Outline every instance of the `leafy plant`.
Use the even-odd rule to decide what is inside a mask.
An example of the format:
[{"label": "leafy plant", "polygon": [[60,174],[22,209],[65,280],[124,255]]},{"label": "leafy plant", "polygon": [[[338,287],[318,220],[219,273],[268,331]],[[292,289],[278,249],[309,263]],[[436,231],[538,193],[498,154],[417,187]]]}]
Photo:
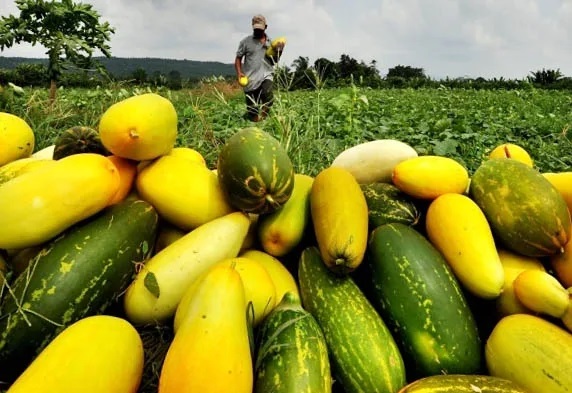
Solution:
[{"label": "leafy plant", "polygon": [[50,102],[55,101],[57,83],[66,67],[70,63],[80,68],[85,69],[95,65],[100,72],[104,73],[104,69],[99,66],[92,58],[93,51],[98,49],[107,57],[111,56],[108,42],[111,36],[115,31],[108,22],[100,23],[100,14],[89,4],[75,3],[71,0],[54,1],[34,0],[14,0],[20,12],[19,16],[10,15],[0,18],[0,50],[24,42],[34,45],[38,43],[46,48],[49,60],[47,69],[48,77],[50,81]]}]

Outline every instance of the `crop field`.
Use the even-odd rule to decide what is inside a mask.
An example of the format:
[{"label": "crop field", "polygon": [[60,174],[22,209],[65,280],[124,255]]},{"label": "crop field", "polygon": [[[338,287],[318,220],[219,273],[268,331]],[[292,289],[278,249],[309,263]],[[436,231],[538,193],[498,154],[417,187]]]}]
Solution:
[{"label": "crop field", "polygon": [[173,91],[136,88],[115,88],[87,90],[77,89],[59,90],[56,102],[50,107],[46,90],[26,89],[23,96],[2,95],[0,103],[4,110],[21,116],[29,122],[36,134],[36,150],[50,145],[61,131],[73,126],[82,125],[97,128],[99,117],[109,105],[131,95],[146,91],[155,91],[171,100],[177,110],[179,121],[177,145],[191,147],[202,153],[210,167],[215,167],[218,150],[227,137],[240,128],[251,126],[257,126],[277,137],[286,148],[298,172],[314,175],[345,148],[364,141],[387,138],[398,139],[411,145],[421,154],[437,154],[455,158],[472,173],[492,148],[501,143],[510,142],[520,144],[529,152],[537,168],[543,172],[568,170],[572,166],[571,143],[568,133],[572,120],[572,95],[566,91],[535,90],[491,90],[405,89],[374,90],[357,86],[343,89],[326,89],[299,92],[277,91],[271,117],[260,123],[252,123],[244,119],[244,99],[241,92],[234,86],[219,82],[205,85],[199,89]]},{"label": "crop field", "polygon": [[[198,88],[178,90],[118,86],[96,89],[59,89],[55,102],[49,103],[48,89],[26,88],[21,93],[6,88],[0,92],[0,111],[12,113],[26,120],[34,131],[36,152],[53,144],[60,133],[74,126],[86,126],[97,130],[102,114],[113,104],[136,94],[155,92],[169,99],[176,109],[178,122],[176,147],[189,147],[201,153],[210,169],[215,169],[223,144],[239,129],[256,126],[274,136],[285,149],[297,173],[315,176],[324,169],[344,150],[363,142],[380,139],[394,139],[407,143],[421,155],[434,155],[450,157],[464,166],[471,176],[495,147],[506,142],[521,145],[529,154],[539,172],[572,172],[572,143],[568,132],[572,123],[572,94],[565,90],[526,89],[516,90],[477,90],[441,88],[413,89],[374,89],[357,86],[337,89],[330,88],[292,92],[280,89],[275,92],[275,102],[269,117],[262,122],[252,123],[244,118],[245,105],[243,93],[236,85],[220,82],[205,83]],[[139,328],[145,351],[144,375],[139,393],[156,392],[161,366],[173,337],[173,330],[170,325],[145,326]],[[476,315],[488,322],[490,304],[471,297]],[[113,303],[106,314],[123,316],[124,311],[121,304]],[[538,188],[531,186],[528,191],[537,192]],[[541,235],[554,233],[551,228]],[[341,186],[336,181],[334,192]],[[288,258],[298,257],[295,251]]]}]

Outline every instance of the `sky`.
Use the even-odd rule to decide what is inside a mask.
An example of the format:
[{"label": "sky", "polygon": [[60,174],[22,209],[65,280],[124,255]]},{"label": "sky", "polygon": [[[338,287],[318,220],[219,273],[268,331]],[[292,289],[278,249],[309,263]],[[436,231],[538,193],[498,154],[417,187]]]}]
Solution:
[{"label": "sky", "polygon": [[[482,77],[487,78],[523,79],[535,70],[558,69],[566,76],[572,76],[572,0],[293,0],[287,1],[267,0],[263,2],[255,0],[86,0],[100,13],[102,21],[108,21],[116,30],[110,41],[112,57],[149,57],[233,63],[238,42],[251,32],[251,17],[260,13],[266,16],[270,38],[286,37],[287,42],[281,64],[289,66],[300,56],[308,58],[311,65],[320,56],[338,62],[342,53],[367,64],[375,60],[381,75],[386,75],[389,68],[399,65],[421,68],[432,78]],[[1,52],[0,56],[45,57],[46,48],[21,43]],[[19,13],[14,1],[0,0],[0,16]]]}]

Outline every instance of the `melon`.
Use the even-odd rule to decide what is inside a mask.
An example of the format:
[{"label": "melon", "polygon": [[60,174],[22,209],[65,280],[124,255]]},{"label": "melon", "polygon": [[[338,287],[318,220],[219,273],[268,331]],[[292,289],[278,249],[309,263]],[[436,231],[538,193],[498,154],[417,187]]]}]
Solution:
[{"label": "melon", "polygon": [[268,133],[256,127],[248,127],[238,131],[227,140],[218,157],[217,168],[218,178],[222,188],[230,204],[236,209],[244,212],[258,214],[270,213],[282,207],[289,199],[293,191],[295,178],[293,165],[287,153],[278,140]]},{"label": "melon", "polygon": [[108,151],[117,156],[138,161],[151,160],[169,153],[174,147],[178,131],[178,117],[175,107],[169,99],[155,93],[145,93],[127,98],[112,105],[103,113],[99,122],[98,129],[102,143]]},{"label": "melon", "polygon": [[10,113],[4,112],[0,112],[0,166],[21,158],[25,158],[30,156],[34,150],[35,142],[35,136],[33,131],[29,124],[22,118]]},{"label": "melon", "polygon": [[84,126],[74,126],[62,132],[55,140],[53,154],[53,159],[57,160],[74,154],[83,153],[94,153],[104,155],[110,155],[102,143],[98,132],[92,128]]}]

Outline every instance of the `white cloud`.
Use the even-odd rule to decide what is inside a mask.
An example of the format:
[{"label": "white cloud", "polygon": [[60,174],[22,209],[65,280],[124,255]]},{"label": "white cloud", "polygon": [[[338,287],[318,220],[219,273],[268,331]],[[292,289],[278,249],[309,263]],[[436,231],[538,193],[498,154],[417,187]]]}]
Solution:
[{"label": "white cloud", "polygon": [[[182,2],[173,0],[91,0],[89,1],[116,30],[111,41],[112,55],[123,57],[162,57],[232,63],[238,41],[250,32],[250,18],[257,13],[263,13],[267,18],[271,37],[287,36],[288,42],[282,62],[289,65],[300,56],[308,57],[311,62],[322,56],[337,62],[343,53],[366,62],[376,60],[383,75],[389,68],[400,64],[422,68],[433,77],[481,76],[488,77],[522,78],[531,71],[542,68],[558,68],[566,75],[572,76],[572,52],[569,47],[572,37],[572,0],[395,0],[356,0],[352,2],[337,0],[292,0],[286,4],[282,1],[269,0],[262,3],[254,0],[235,2],[220,0]],[[21,44],[0,54],[7,56],[43,56],[44,48]],[[0,15],[18,12],[14,3],[5,1],[0,4]]]}]

